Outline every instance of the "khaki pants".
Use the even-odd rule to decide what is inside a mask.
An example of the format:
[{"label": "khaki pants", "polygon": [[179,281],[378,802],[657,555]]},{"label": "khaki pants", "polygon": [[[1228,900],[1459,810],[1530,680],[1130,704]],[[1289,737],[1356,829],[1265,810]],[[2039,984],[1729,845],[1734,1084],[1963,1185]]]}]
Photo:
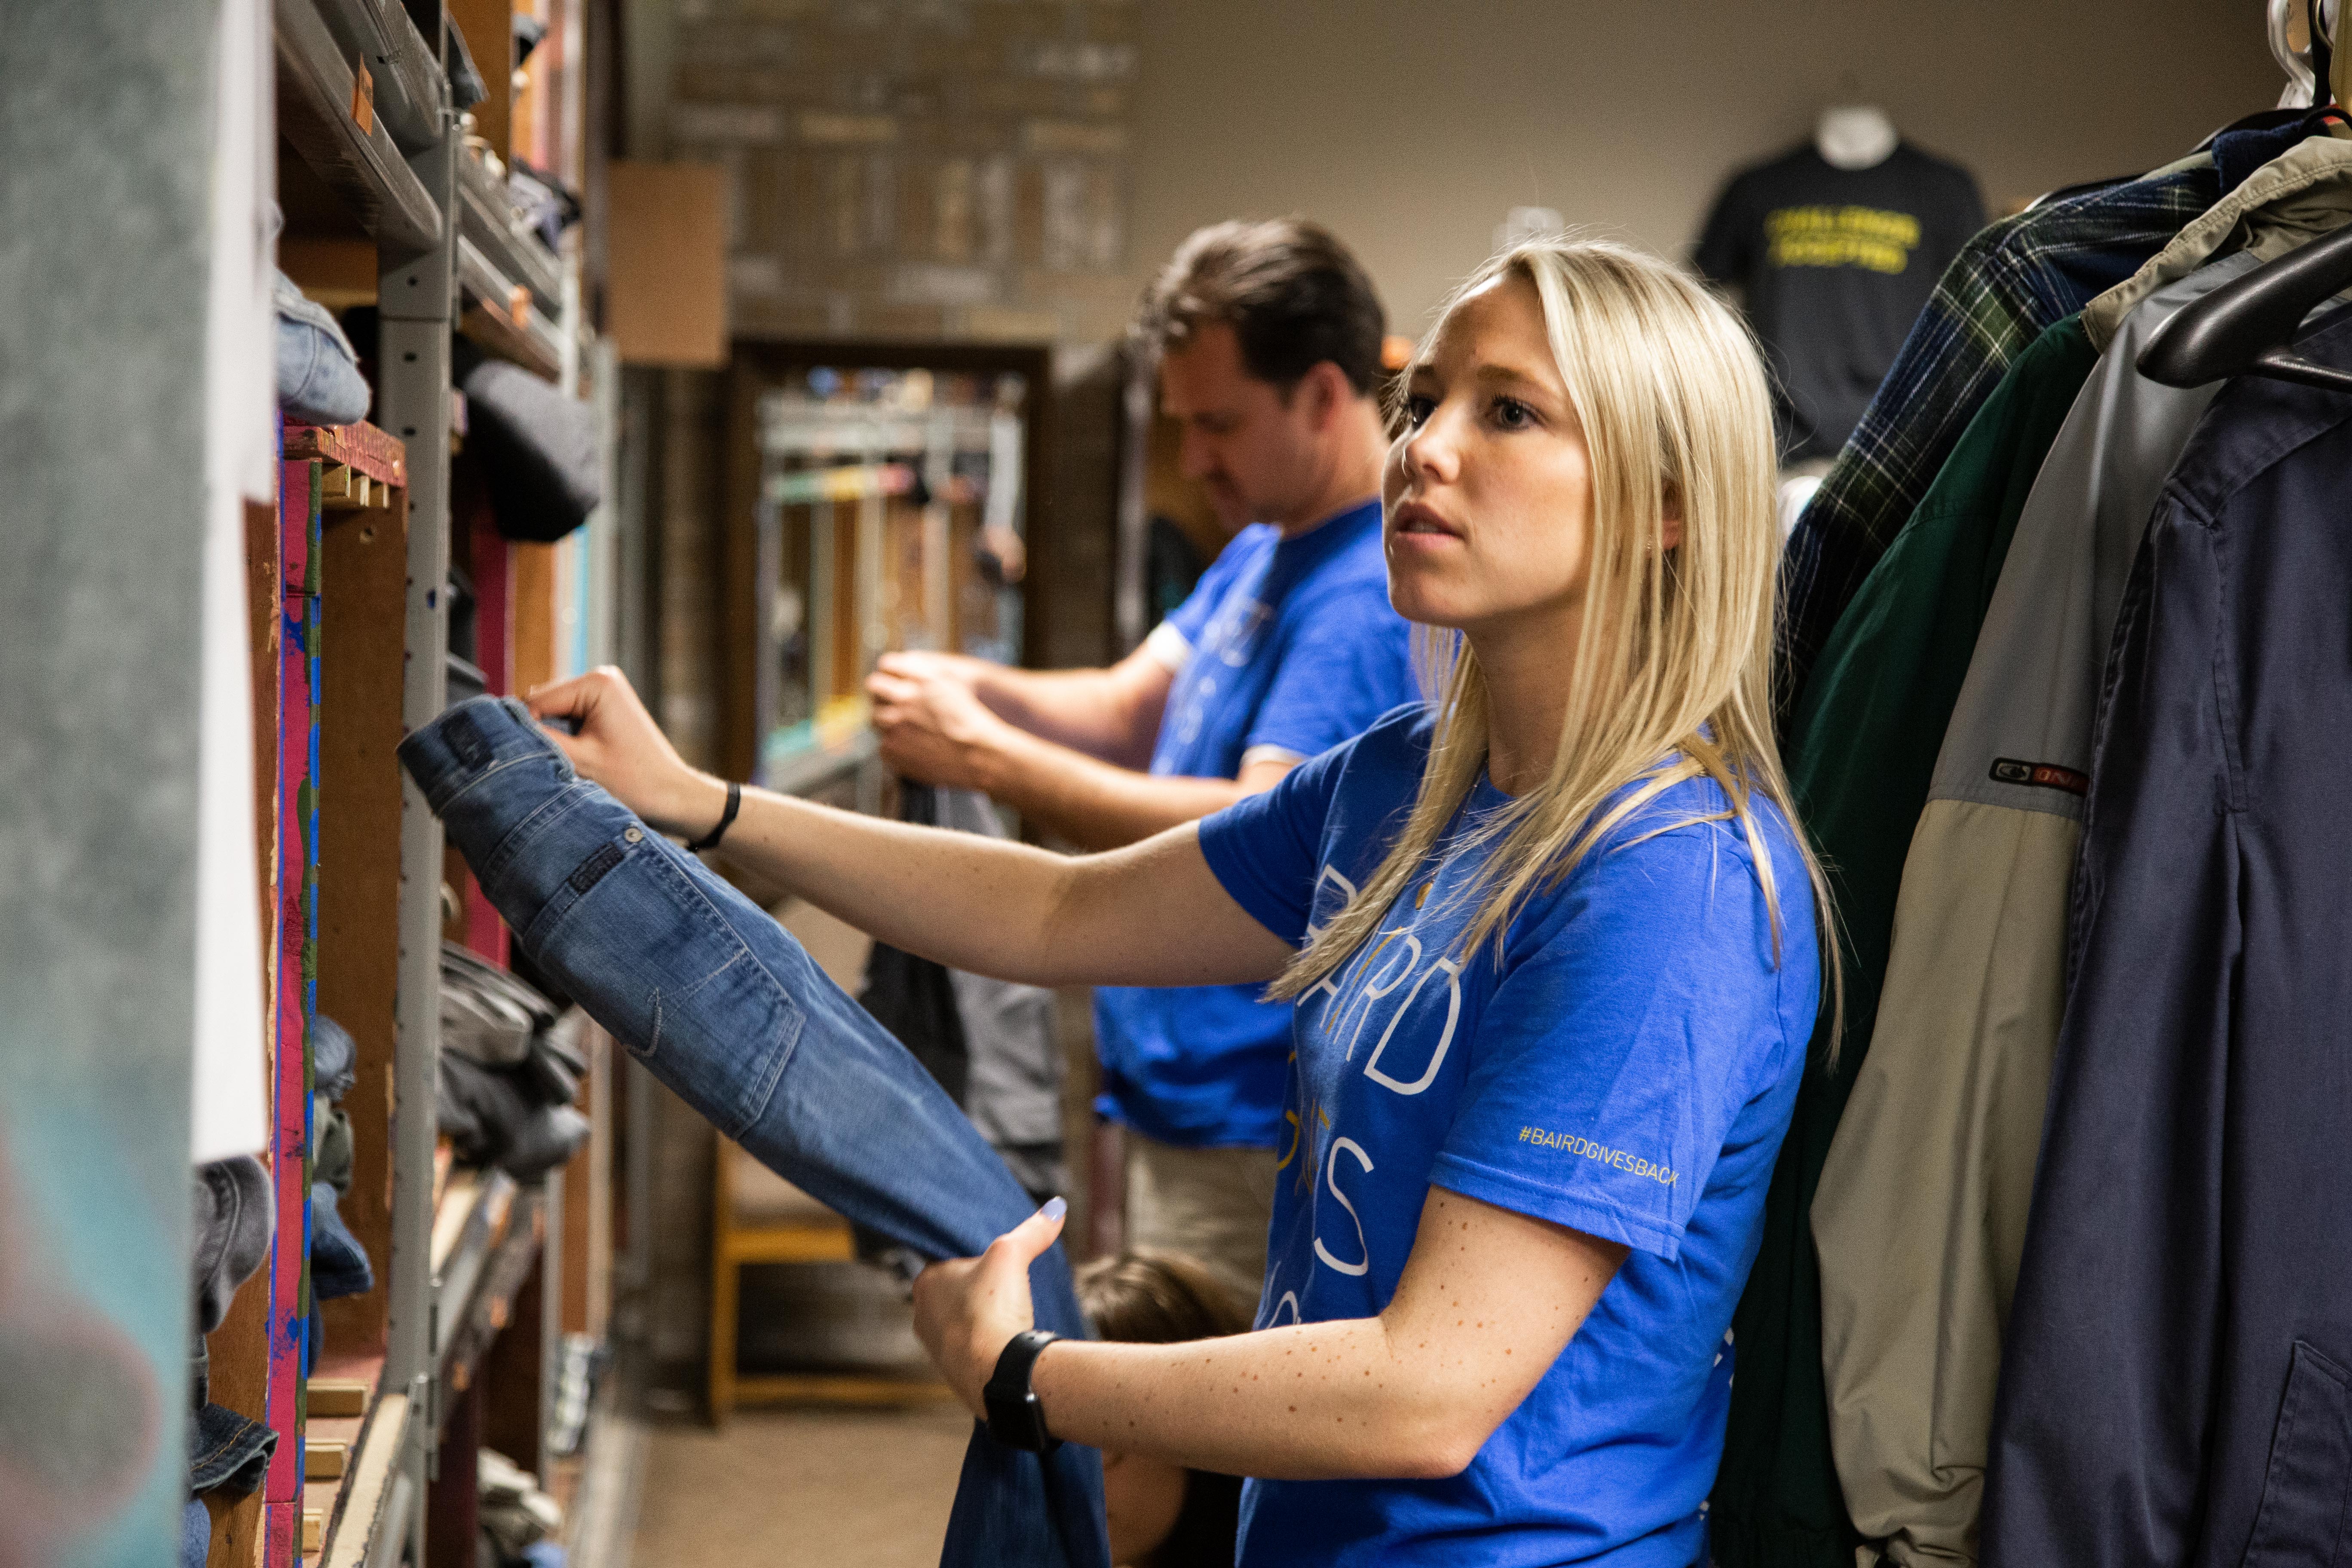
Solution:
[{"label": "khaki pants", "polygon": [[1159,1142],[1125,1129],[1127,1240],[1129,1245],[1186,1253],[1200,1261],[1232,1289],[1245,1313],[1255,1311],[1263,1285],[1276,1168],[1276,1151],[1254,1148],[1187,1149]]}]

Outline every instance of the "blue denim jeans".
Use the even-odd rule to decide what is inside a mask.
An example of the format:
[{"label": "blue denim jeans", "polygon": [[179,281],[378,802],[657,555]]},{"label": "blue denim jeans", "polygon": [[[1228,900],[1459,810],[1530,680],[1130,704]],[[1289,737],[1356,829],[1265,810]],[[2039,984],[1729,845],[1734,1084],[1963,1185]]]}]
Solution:
[{"label": "blue denim jeans", "polygon": [[[822,973],[772,919],[572,769],[518,701],[482,698],[457,706],[403,742],[399,756],[491,900],[535,961],[645,1067],[755,1157],[845,1217],[929,1259],[975,1255],[1034,1208],[999,1157],[908,1051]],[[1044,1458],[1000,1445],[976,1426],[946,1534],[946,1568],[1108,1568],[1099,1456],[1070,1444]],[[1059,1247],[1034,1263],[1030,1276],[1038,1326],[1072,1337],[1087,1333]]]},{"label": "blue denim jeans", "polygon": [[314,1300],[323,1300],[364,1294],[375,1288],[371,1259],[340,1215],[335,1187],[320,1181],[311,1186],[310,1262]]}]

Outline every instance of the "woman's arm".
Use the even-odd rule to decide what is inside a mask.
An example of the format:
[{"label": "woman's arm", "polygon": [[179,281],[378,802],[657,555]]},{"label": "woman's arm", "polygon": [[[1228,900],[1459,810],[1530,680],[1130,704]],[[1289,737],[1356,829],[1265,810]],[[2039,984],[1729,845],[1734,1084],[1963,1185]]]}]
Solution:
[{"label": "woman's arm", "polygon": [[[1559,1357],[1627,1254],[1624,1247],[1433,1186],[1396,1293],[1380,1317],[1280,1327],[1222,1339],[1163,1345],[1057,1342],[1038,1359],[1032,1376],[1050,1432],[1064,1439],[1150,1455],[1192,1468],[1271,1479],[1436,1478],[1459,1473]],[[982,1258],[932,1265],[916,1281],[917,1330],[960,1399],[982,1415],[981,1391],[1006,1342],[1031,1324],[1026,1267],[1060,1233],[1060,1217],[1039,1215],[995,1242]]]},{"label": "woman's arm", "polygon": [[[730,858],[882,941],[959,969],[1034,984],[1195,984],[1261,981],[1277,974],[1293,951],[1241,908],[1211,873],[1191,824],[1116,852],[1074,858],[1002,840],[888,822],[749,788],[725,841]],[[533,713],[576,718],[578,735],[551,734],[583,775],[601,784],[657,827],[695,837],[708,832],[723,813],[727,786],[680,760],[619,670],[607,668],[532,692]]]}]

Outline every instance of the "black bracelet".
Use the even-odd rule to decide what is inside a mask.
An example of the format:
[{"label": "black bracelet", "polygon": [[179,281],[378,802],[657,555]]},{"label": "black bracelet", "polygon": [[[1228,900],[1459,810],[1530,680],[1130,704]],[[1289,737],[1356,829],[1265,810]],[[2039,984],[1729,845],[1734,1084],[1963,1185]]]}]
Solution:
[{"label": "black bracelet", "polygon": [[741,786],[740,783],[730,783],[728,786],[727,801],[723,814],[718,824],[707,836],[688,843],[685,847],[688,850],[698,852],[713,848],[718,845],[739,814],[741,802]]}]

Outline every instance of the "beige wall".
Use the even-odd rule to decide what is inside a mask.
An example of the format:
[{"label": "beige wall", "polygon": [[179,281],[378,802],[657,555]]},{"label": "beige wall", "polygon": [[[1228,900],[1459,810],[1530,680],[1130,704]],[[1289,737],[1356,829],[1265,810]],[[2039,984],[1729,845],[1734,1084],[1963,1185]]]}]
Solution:
[{"label": "beige wall", "polygon": [[1140,6],[1128,265],[1138,286],[1191,227],[1228,216],[1303,212],[1328,223],[1360,252],[1381,289],[1396,330],[1416,331],[1449,283],[1483,258],[1507,208],[1533,204],[1655,249],[1684,254],[1721,181],[1733,170],[1802,139],[1825,101],[1880,103],[1916,143],[1972,167],[1992,210],[2053,186],[2147,168],[2185,153],[2219,123],[2273,104],[2284,81],[2267,53],[2259,0],[2162,0],[2063,5],[2055,0],[1160,0]]}]

